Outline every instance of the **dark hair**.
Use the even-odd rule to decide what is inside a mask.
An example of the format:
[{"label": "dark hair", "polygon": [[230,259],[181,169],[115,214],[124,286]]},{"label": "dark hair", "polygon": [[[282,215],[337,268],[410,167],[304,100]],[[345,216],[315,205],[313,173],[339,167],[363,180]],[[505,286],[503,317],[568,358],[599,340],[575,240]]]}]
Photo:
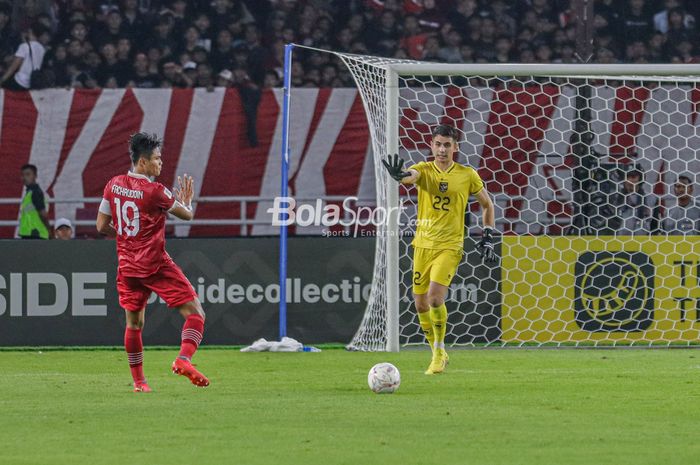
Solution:
[{"label": "dark hair", "polygon": [[39,22],[33,22],[26,30],[30,30],[35,37],[38,38],[48,30]]},{"label": "dark hair", "polygon": [[31,164],[25,164],[22,166],[20,171],[23,171],[28,169],[32,171],[35,176],[37,175],[37,168],[35,165]]},{"label": "dark hair", "polygon": [[692,180],[690,176],[691,175],[688,175],[682,174],[678,176],[678,181],[683,181],[685,184],[690,185],[692,184]]},{"label": "dark hair", "polygon": [[155,134],[149,134],[141,132],[131,135],[129,142],[129,147],[130,157],[134,166],[140,158],[150,159],[151,156],[154,150],[160,148],[162,145],[162,140]]},{"label": "dark hair", "polygon": [[459,142],[459,134],[458,130],[454,127],[446,124],[441,124],[434,127],[432,131],[432,137],[438,136],[451,137],[455,142]]}]

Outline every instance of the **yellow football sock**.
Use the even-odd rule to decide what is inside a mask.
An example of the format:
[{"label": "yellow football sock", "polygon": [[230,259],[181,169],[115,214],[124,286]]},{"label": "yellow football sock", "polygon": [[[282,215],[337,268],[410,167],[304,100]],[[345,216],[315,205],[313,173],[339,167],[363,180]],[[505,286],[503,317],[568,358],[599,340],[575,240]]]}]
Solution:
[{"label": "yellow football sock", "polygon": [[435,338],[435,334],[430,312],[419,312],[418,315],[420,325],[430,346],[432,351],[434,347]]},{"label": "yellow football sock", "polygon": [[436,308],[430,307],[430,314],[434,329],[434,348],[444,350],[444,341],[446,332],[447,316],[447,309],[444,303]]}]

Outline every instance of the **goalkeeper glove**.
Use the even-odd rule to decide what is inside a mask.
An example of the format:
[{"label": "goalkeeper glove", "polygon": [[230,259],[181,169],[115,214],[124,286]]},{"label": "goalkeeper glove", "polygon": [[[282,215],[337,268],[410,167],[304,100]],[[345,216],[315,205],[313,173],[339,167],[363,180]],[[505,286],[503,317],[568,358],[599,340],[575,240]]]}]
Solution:
[{"label": "goalkeeper glove", "polygon": [[399,158],[398,154],[394,154],[392,160],[392,155],[388,155],[387,160],[381,160],[388,172],[391,177],[399,182],[401,182],[402,179],[411,175],[412,174],[403,170],[404,160]]},{"label": "goalkeeper glove", "polygon": [[482,235],[482,239],[477,246],[481,257],[485,263],[492,263],[498,261],[494,249],[492,228],[484,228]]}]

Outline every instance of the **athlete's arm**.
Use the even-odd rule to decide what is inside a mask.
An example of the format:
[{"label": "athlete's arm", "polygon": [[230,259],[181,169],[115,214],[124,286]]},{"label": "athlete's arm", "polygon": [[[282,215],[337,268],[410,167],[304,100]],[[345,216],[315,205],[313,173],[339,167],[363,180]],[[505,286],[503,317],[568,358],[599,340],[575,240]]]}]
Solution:
[{"label": "athlete's arm", "polygon": [[389,155],[386,160],[382,160],[383,164],[392,178],[403,184],[415,184],[420,177],[420,173],[418,171],[413,169],[403,170],[404,160],[400,159],[396,153],[393,156]]},{"label": "athlete's arm", "polygon": [[410,174],[404,178],[400,181],[403,184],[416,184],[420,178],[420,172],[416,170],[410,168],[405,171]]},{"label": "athlete's arm", "polygon": [[0,84],[2,84],[13,76],[16,72],[21,66],[24,60],[22,57],[15,56],[12,62],[4,74],[0,79]]},{"label": "athlete's arm", "polygon": [[488,193],[484,187],[475,195],[481,207],[482,211],[482,215],[483,227],[493,229],[495,228],[495,215],[494,206],[492,201]]},{"label": "athlete's arm", "polygon": [[485,188],[482,188],[476,195],[478,201],[482,210],[482,215],[483,227],[482,238],[477,247],[483,260],[487,263],[496,262],[497,258],[495,254],[493,242],[493,230],[495,226],[495,216],[493,203]]},{"label": "athlete's arm", "polygon": [[112,218],[111,215],[106,214],[100,211],[98,214],[96,222],[96,228],[99,233],[108,237],[116,237],[116,231],[111,223]]},{"label": "athlete's arm", "polygon": [[185,173],[182,178],[178,176],[178,187],[175,191],[176,196],[176,200],[169,212],[178,218],[184,220],[189,221],[193,219],[194,215],[191,204],[193,196],[193,178]]}]

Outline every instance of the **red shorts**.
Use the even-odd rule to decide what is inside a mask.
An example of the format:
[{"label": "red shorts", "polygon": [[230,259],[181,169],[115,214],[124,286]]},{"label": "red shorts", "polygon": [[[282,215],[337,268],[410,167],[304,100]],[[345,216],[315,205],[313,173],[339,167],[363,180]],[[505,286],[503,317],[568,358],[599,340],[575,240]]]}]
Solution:
[{"label": "red shorts", "polygon": [[159,268],[158,272],[146,277],[134,277],[122,276],[120,272],[117,273],[117,288],[120,306],[129,311],[139,311],[144,309],[152,292],[154,292],[165,301],[169,308],[174,308],[196,299],[197,295],[194,289],[182,271],[173,261],[169,261]]}]

